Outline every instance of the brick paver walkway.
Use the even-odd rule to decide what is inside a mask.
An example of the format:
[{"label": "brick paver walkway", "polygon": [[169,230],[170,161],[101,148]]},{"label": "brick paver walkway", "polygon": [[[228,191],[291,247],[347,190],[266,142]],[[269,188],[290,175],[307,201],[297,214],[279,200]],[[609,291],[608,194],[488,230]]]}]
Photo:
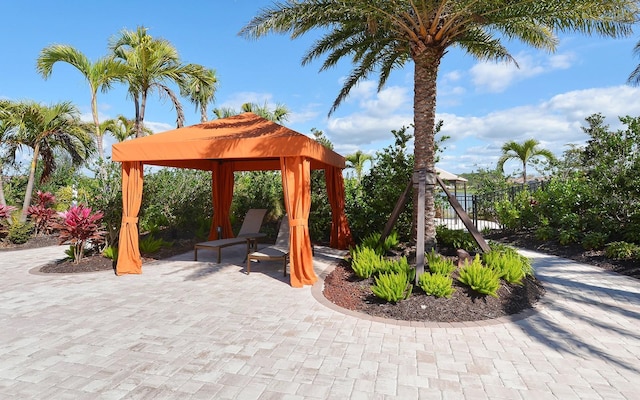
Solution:
[{"label": "brick paver walkway", "polygon": [[[640,371],[640,281],[558,258],[532,253],[538,277],[545,282],[547,296],[526,318],[491,321],[479,324],[423,324],[419,326],[375,320],[342,312],[318,299],[321,287],[292,289],[275,265],[257,265],[249,276],[243,274],[240,245],[237,252],[225,251],[222,265],[215,264],[214,254],[203,251],[199,262],[192,262],[192,253],[143,266],[143,275],[117,277],[109,272],[66,275],[32,274],[35,267],[62,256],[65,246],[0,253],[0,399],[458,399],[638,399]],[[337,255],[328,249],[316,249],[316,272],[323,274]]]}]

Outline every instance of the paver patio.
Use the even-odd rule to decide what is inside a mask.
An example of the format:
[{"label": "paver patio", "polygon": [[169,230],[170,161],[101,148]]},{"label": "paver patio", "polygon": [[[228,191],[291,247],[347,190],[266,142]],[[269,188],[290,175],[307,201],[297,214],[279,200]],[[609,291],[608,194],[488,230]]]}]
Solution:
[{"label": "paver patio", "polygon": [[[465,324],[411,324],[379,320],[338,310],[321,299],[321,286],[293,289],[274,263],[256,266],[248,276],[243,273],[242,247],[225,253],[222,264],[215,264],[215,254],[203,251],[196,263],[191,253],[143,266],[143,275],[116,276],[110,272],[58,275],[32,273],[40,265],[63,256],[64,246],[0,253],[0,398],[29,399],[370,399],[637,399],[640,374],[640,281],[567,260],[524,251],[533,259],[537,275],[545,284],[547,294],[533,312],[511,319]],[[340,253],[326,248],[316,248],[314,265],[318,274],[325,274]]]}]

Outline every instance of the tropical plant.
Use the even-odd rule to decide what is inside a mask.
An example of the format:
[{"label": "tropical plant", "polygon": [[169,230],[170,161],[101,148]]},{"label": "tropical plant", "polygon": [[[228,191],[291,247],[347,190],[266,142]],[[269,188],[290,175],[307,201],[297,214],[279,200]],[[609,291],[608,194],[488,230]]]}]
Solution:
[{"label": "tropical plant", "polygon": [[405,271],[401,271],[399,272],[395,272],[381,273],[375,277],[375,283],[370,287],[374,295],[389,302],[395,303],[401,300],[406,299],[411,295],[413,287],[412,281]]},{"label": "tropical plant", "polygon": [[[109,46],[113,53],[116,60],[120,60],[127,68],[127,72],[124,78],[129,87],[128,92],[134,101],[136,136],[141,137],[144,133],[144,120],[148,95],[153,91],[157,91],[162,95],[166,95],[171,101],[177,113],[176,125],[181,128],[184,123],[184,115],[182,106],[175,92],[171,89],[170,84],[177,84],[183,92],[192,88],[204,91],[209,91],[207,85],[216,86],[215,78],[206,67],[195,64],[183,64],[180,59],[176,48],[168,40],[151,37],[147,32],[147,28],[140,26],[134,31],[124,29],[117,35],[110,40]],[[197,85],[189,85],[193,80],[199,80]]]},{"label": "tropical plant", "polygon": [[456,267],[451,259],[443,257],[432,249],[431,252],[426,254],[428,268],[431,273],[445,276],[449,276],[455,271]]},{"label": "tropical plant", "polygon": [[74,249],[74,255],[73,259],[77,265],[82,259],[84,254],[85,246],[89,244],[100,244],[104,239],[105,231],[101,230],[100,221],[103,216],[103,212],[98,212],[92,213],[92,208],[81,205],[76,206],[72,206],[68,211],[59,213],[61,221],[54,224],[54,228],[60,231],[59,238],[60,244],[70,244]]},{"label": "tropical plant", "polygon": [[527,184],[527,166],[535,157],[543,157],[550,161],[555,160],[553,153],[546,149],[538,148],[539,141],[533,139],[529,139],[522,143],[511,141],[506,142],[502,147],[502,155],[498,161],[497,168],[502,172],[504,172],[504,164],[511,159],[515,159],[521,162],[522,170],[523,184]]},{"label": "tropical plant", "polygon": [[522,285],[522,281],[526,276],[521,257],[516,253],[504,253],[497,251],[490,251],[482,255],[482,260],[485,266],[494,270],[503,279],[511,284]]},{"label": "tropical plant", "polygon": [[6,223],[8,226],[12,215],[13,211],[17,210],[17,207],[4,205],[0,204],[0,226],[4,225]]},{"label": "tropical plant", "polygon": [[364,279],[368,278],[381,269],[385,261],[381,255],[376,252],[373,248],[361,246],[357,246],[350,250],[351,260],[351,267],[357,277]]},{"label": "tropical plant", "polygon": [[139,242],[139,248],[142,254],[151,254],[155,253],[164,247],[171,247],[173,243],[168,242],[161,238],[155,238],[151,233],[143,238]]},{"label": "tropical plant", "polygon": [[276,104],[274,108],[270,109],[269,105],[266,101],[262,106],[253,102],[242,103],[240,112],[230,107],[217,108],[213,109],[213,114],[218,118],[225,118],[237,115],[242,112],[251,112],[270,121],[281,124],[288,120],[290,113],[289,109],[284,104]]},{"label": "tropical plant", "polygon": [[188,98],[195,106],[196,110],[200,112],[200,121],[205,122],[208,120],[207,111],[208,104],[215,102],[215,94],[218,82],[216,75],[215,70],[206,68],[199,66],[195,66],[192,68],[202,68],[201,72],[189,74],[181,89],[181,95]]},{"label": "tropical plant", "polygon": [[439,225],[437,228],[437,233],[438,243],[443,247],[456,250],[459,249],[463,249],[469,252],[475,251],[477,248],[477,244],[470,233],[461,229],[450,229],[443,225]]},{"label": "tropical plant", "polygon": [[367,161],[372,164],[374,157],[359,150],[354,153],[345,156],[346,164],[346,169],[352,169],[355,171],[357,182],[361,182],[364,165]]},{"label": "tropical plant", "polygon": [[98,90],[107,91],[114,82],[122,81],[126,72],[126,68],[120,61],[114,60],[112,56],[102,57],[92,63],[84,54],[75,48],[68,45],[54,44],[41,50],[36,62],[37,71],[46,79],[50,77],[55,64],[59,62],[67,63],[76,68],[86,79],[90,89],[91,95],[91,109],[94,127],[94,135],[96,142],[99,160],[104,158],[103,140],[104,132],[100,125],[98,111],[97,94]]},{"label": "tropical plant", "polygon": [[54,217],[56,214],[56,210],[52,207],[56,201],[55,196],[49,192],[37,191],[37,201],[35,205],[29,207],[27,211],[30,218],[34,225],[36,236],[40,233],[47,233],[51,229],[51,225],[54,221]]},{"label": "tropical plant", "polygon": [[103,256],[110,259],[114,261],[117,261],[118,255],[118,247],[116,246],[107,246],[102,252]]},{"label": "tropical plant", "polygon": [[[287,0],[264,8],[240,31],[240,35],[249,38],[260,38],[272,32],[288,34],[295,39],[316,28],[323,30],[323,36],[315,42],[303,58],[303,66],[327,53],[321,71],[337,65],[344,57],[357,64],[347,78],[330,111],[334,112],[353,88],[375,71],[379,71],[378,90],[382,89],[394,68],[401,68],[412,60],[414,64],[414,86],[415,170],[434,171],[435,155],[434,133],[436,104],[436,85],[439,65],[449,48],[455,47],[480,60],[515,61],[502,42],[516,39],[531,47],[554,51],[558,42],[555,32],[576,32],[614,37],[629,36],[637,19],[638,3],[627,0],[613,0],[605,2],[593,0],[560,2],[553,0],[507,2],[500,0],[413,1],[405,0],[311,0],[303,1]],[[434,192],[431,186],[426,195],[425,244],[428,250],[436,244]],[[417,201],[413,201],[413,221],[417,220]]]},{"label": "tropical plant", "polygon": [[436,273],[425,273],[420,275],[418,285],[427,295],[431,295],[439,298],[444,297],[449,299],[456,290],[452,287],[453,279],[449,276]]},{"label": "tropical plant", "polygon": [[93,150],[92,142],[88,125],[80,121],[78,110],[69,101],[46,106],[31,101],[14,103],[9,106],[5,121],[10,125],[13,132],[11,141],[8,142],[10,159],[15,160],[18,149],[29,148],[33,151],[27,185],[25,192],[20,221],[25,223],[27,216],[27,210],[30,205],[35,181],[37,162],[42,159],[43,166],[39,182],[46,182],[57,167],[55,151],[62,150],[70,156],[73,164],[78,165],[88,159]]},{"label": "tropical plant", "polygon": [[398,246],[399,242],[396,231],[392,231],[385,239],[382,244],[380,243],[381,233],[374,232],[365,237],[362,242],[362,246],[371,248],[375,250],[379,255],[384,255],[391,249]]},{"label": "tropical plant", "polygon": [[477,293],[498,297],[497,292],[500,287],[500,277],[498,273],[492,269],[482,265],[480,259],[480,255],[476,255],[471,263],[468,263],[460,270],[459,281],[468,286]]}]

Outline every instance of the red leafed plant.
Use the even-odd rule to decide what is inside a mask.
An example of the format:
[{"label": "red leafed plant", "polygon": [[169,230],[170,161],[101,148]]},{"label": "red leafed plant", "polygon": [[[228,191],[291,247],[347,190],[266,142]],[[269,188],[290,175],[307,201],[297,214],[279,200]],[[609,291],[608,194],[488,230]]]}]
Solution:
[{"label": "red leafed plant", "polygon": [[56,212],[52,207],[55,202],[55,197],[52,193],[37,191],[37,201],[36,205],[30,206],[27,210],[28,214],[35,226],[35,234],[44,233],[49,233],[53,227],[52,226]]},{"label": "red leafed plant", "polygon": [[69,211],[58,213],[62,221],[54,224],[54,228],[59,230],[59,234],[60,244],[70,244],[73,249],[74,257],[74,262],[78,265],[84,254],[85,245],[90,241],[94,244],[103,242],[105,233],[101,227],[100,221],[104,214],[99,211],[93,214],[91,208],[80,205],[70,207]]}]

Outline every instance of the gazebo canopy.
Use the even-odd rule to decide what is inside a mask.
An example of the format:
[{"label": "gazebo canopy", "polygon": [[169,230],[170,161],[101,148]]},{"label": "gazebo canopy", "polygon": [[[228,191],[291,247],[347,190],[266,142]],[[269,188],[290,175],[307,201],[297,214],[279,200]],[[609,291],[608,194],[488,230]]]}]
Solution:
[{"label": "gazebo canopy", "polygon": [[212,163],[222,161],[233,162],[235,170],[280,170],[280,157],[302,156],[310,160],[312,169],[323,169],[327,166],[345,168],[345,158],[305,135],[260,117],[252,112],[239,115],[185,127],[115,144],[112,149],[112,159],[119,162],[130,161],[140,161],[145,164],[205,170],[211,170]]},{"label": "gazebo canopy", "polygon": [[118,258],[116,269],[117,275],[142,273],[137,222],[142,199],[143,169],[144,164],[152,165],[207,170],[212,172],[212,195],[214,212],[209,239],[217,239],[217,227],[221,227],[224,237],[233,237],[229,215],[233,195],[234,171],[269,170],[281,170],[285,203],[290,229],[290,278],[292,286],[300,287],[306,284],[313,284],[317,279],[313,267],[308,222],[310,207],[310,169],[324,169],[328,195],[332,210],[331,247],[347,249],[352,240],[344,209],[344,184],[341,170],[346,166],[344,158],[311,138],[251,113],[238,115],[114,144],[112,148],[112,160],[122,162],[122,181],[123,213]]}]

